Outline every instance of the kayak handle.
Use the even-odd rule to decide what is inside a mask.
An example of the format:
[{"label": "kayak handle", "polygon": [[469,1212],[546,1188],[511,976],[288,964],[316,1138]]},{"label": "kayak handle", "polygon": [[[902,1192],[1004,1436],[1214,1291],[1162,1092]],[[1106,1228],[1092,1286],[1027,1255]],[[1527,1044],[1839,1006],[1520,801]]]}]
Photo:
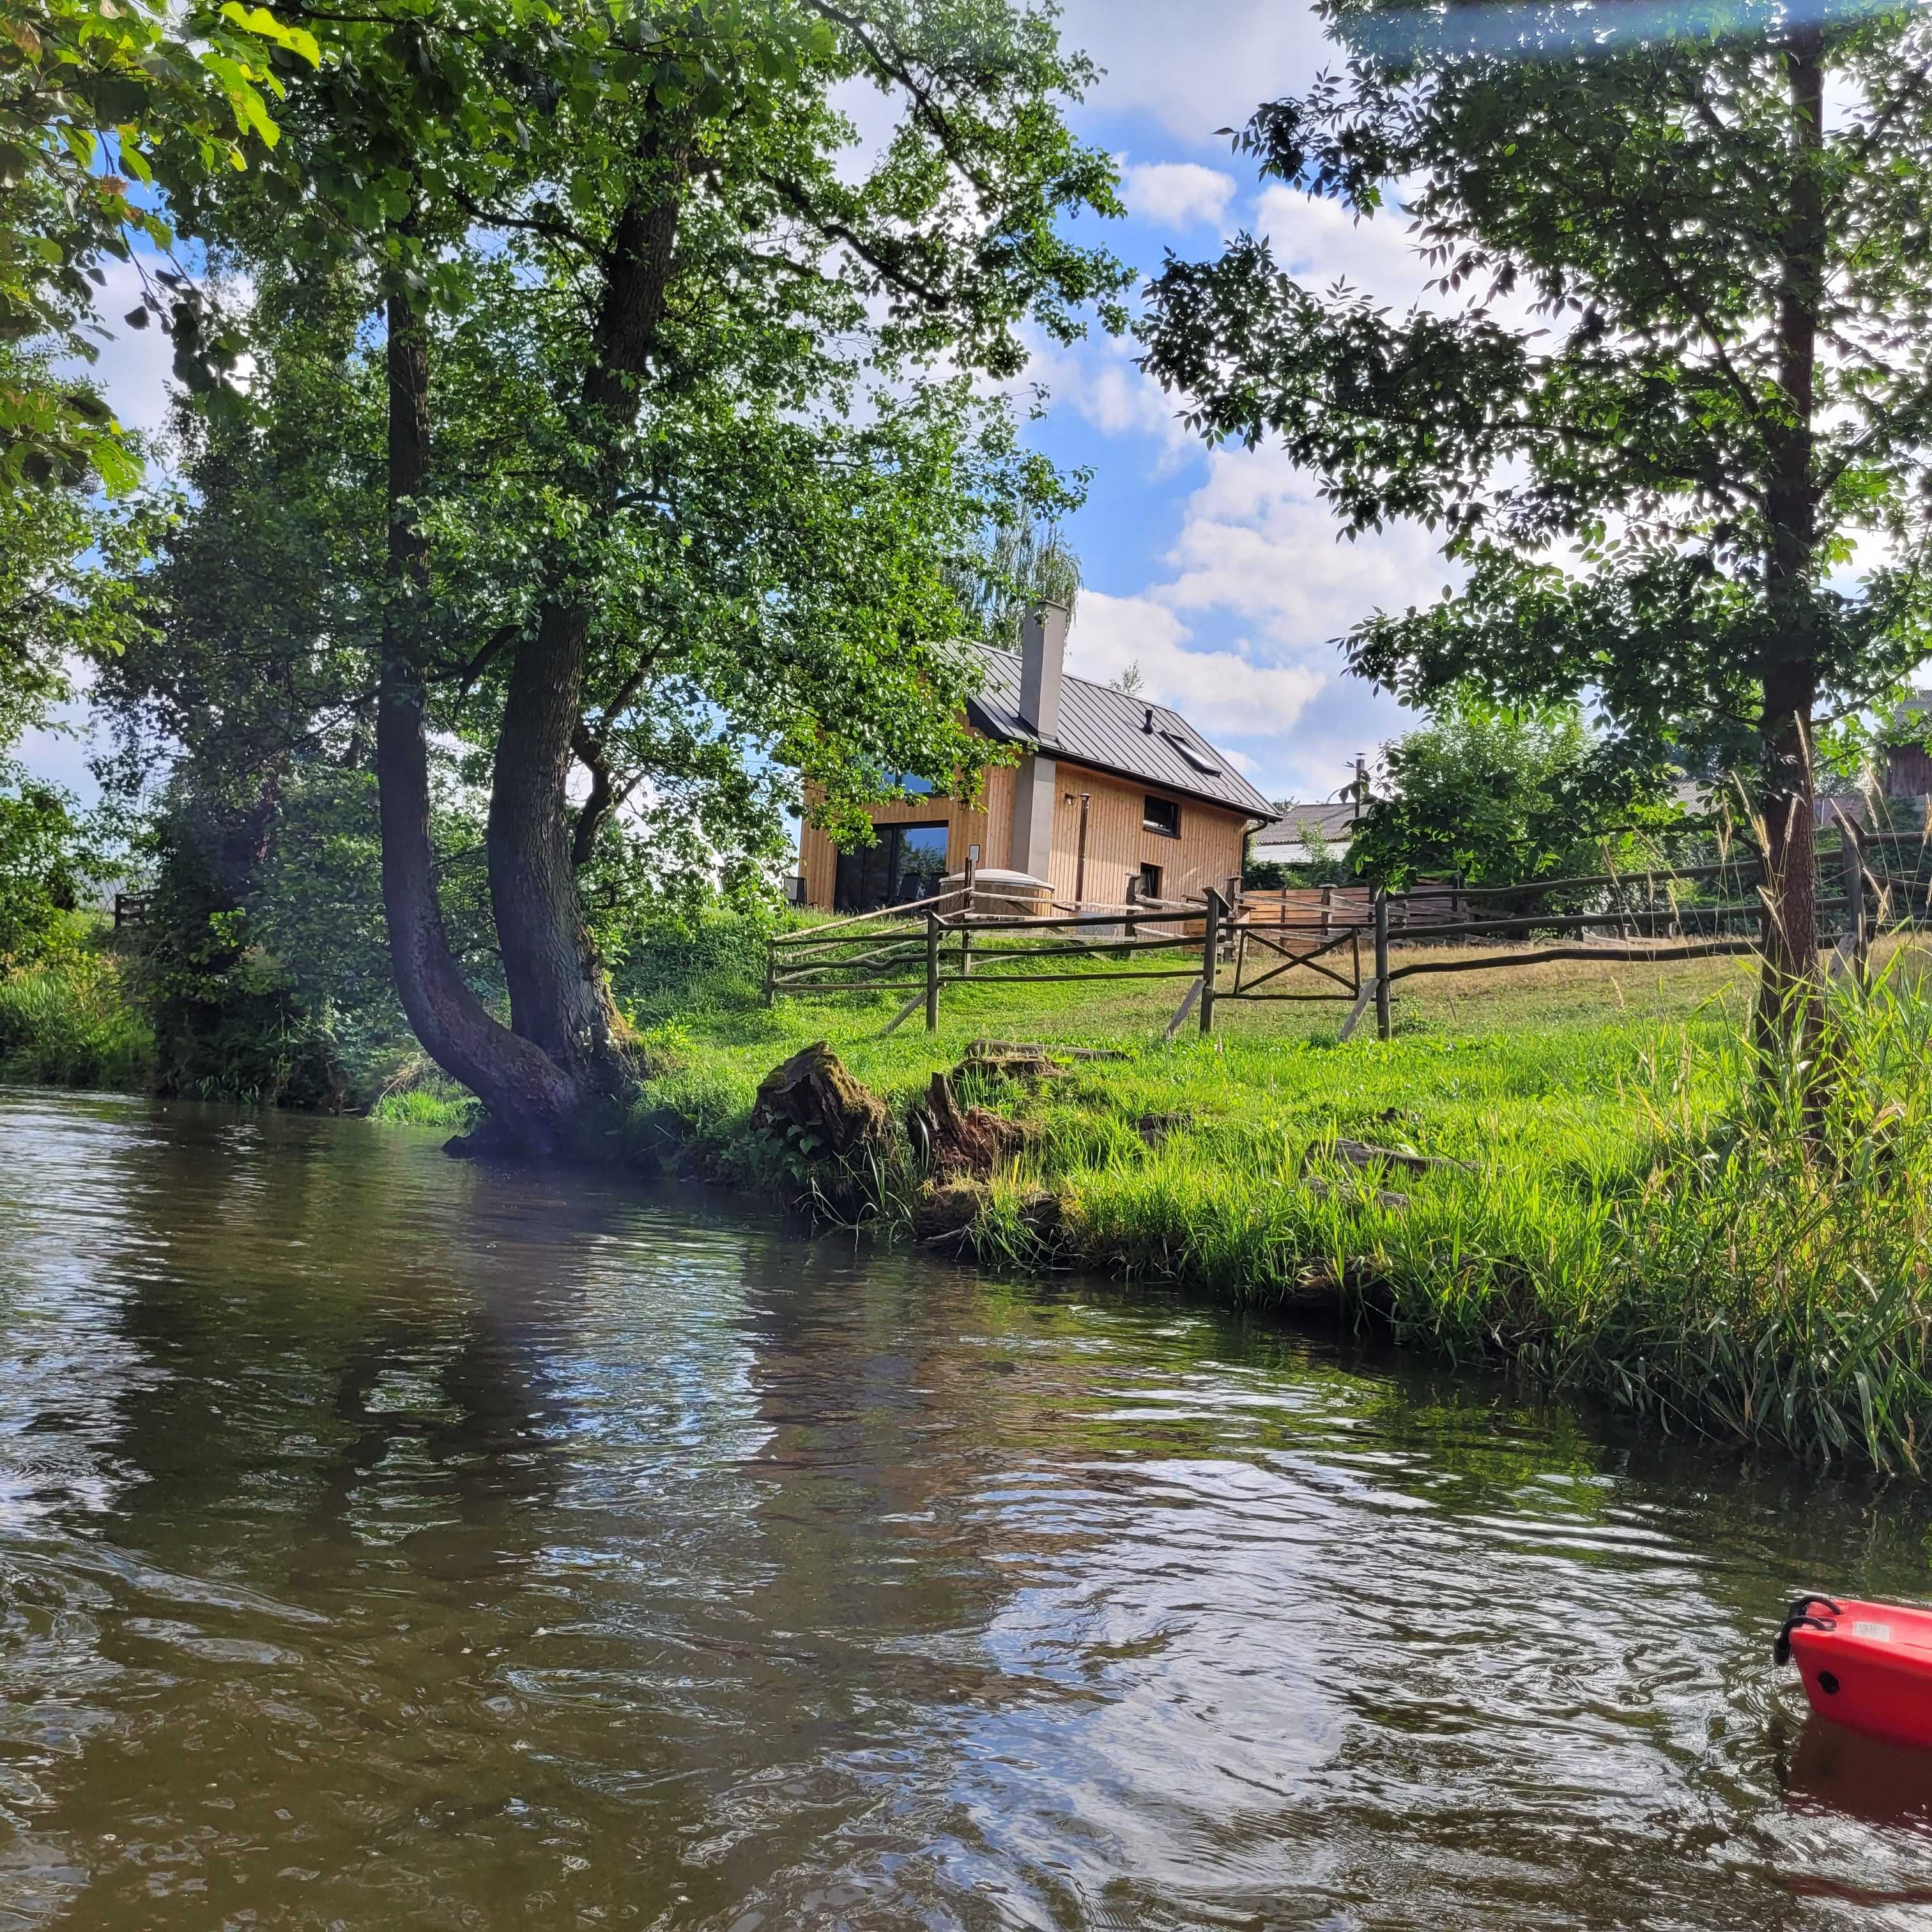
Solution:
[{"label": "kayak handle", "polygon": [[[1803,1627],[1828,1632],[1836,1628],[1832,1619],[1844,1615],[1842,1606],[1829,1598],[1814,1594],[1798,1598],[1790,1605],[1784,1621],[1773,1643],[1774,1662],[1780,1666],[1789,1663],[1791,1658],[1790,1636],[1793,1630]],[[1830,1613],[1826,1618],[1810,1614],[1814,1605]]]}]

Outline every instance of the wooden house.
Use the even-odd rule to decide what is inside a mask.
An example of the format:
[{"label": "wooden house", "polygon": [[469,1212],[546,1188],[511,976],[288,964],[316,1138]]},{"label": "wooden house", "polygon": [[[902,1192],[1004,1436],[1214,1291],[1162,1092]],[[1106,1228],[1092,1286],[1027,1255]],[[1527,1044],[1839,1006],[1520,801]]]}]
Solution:
[{"label": "wooden house", "polygon": [[1058,904],[1102,910],[1126,904],[1131,881],[1139,899],[1182,900],[1239,878],[1247,833],[1276,819],[1275,809],[1180,713],[1063,671],[1068,614],[1049,604],[1025,620],[1018,652],[988,650],[986,685],[968,706],[970,728],[1022,752],[1018,765],[990,770],[976,803],[932,791],[879,805],[870,814],[880,836],[874,845],[842,852],[808,822],[801,838],[803,903],[826,911],[855,912],[928,898],[968,867],[1039,881]]}]

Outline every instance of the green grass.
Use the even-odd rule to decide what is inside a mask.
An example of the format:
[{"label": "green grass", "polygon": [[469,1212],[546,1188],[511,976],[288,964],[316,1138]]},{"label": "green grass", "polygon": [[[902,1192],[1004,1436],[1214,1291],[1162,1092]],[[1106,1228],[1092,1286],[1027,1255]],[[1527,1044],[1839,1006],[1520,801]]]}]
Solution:
[{"label": "green grass", "polygon": [[119,959],[103,951],[76,949],[35,964],[0,970],[0,1076],[13,1080],[90,1088],[142,1089],[152,1078],[155,1052],[154,1036],[145,1016],[128,998]]},{"label": "green grass", "polygon": [[[728,1179],[800,1192],[803,1166],[748,1130],[758,1078],[798,1045],[825,1038],[900,1120],[935,1067],[952,1065],[976,1036],[1122,1048],[1128,1061],[1086,1064],[1037,1094],[978,1094],[1033,1124],[1030,1148],[990,1191],[974,1236],[979,1250],[1024,1265],[1076,1265],[1169,1283],[1244,1306],[1340,1310],[1455,1360],[1510,1360],[1550,1387],[1600,1395],[1658,1425],[1779,1445],[1807,1458],[1918,1474],[1932,1415],[1932,1004],[1915,959],[1894,957],[1868,997],[1834,995],[1825,1036],[1835,1096],[1822,1120],[1806,1118],[1801,1067],[1782,1063],[1761,1080],[1747,1043],[1750,970],[1736,961],[1644,970],[1564,965],[1415,980],[1398,1003],[1396,1038],[1335,1044],[1340,1007],[1222,1006],[1215,1039],[1160,1040],[1180,986],[1132,982],[948,991],[940,1030],[881,1035],[890,998],[710,1011],[646,1034],[648,1121],[674,1131]],[[1338,1134],[1453,1158],[1473,1168],[1364,1178],[1324,1154]],[[856,1177],[856,1194],[887,1220],[903,1217],[918,1177],[898,1147]],[[1043,1190],[1060,1203],[1058,1230],[1043,1237],[1022,1210]],[[1149,1146],[1138,1123],[1167,1116],[1166,1138]],[[1378,1204],[1383,1186],[1411,1197],[1401,1210]]]},{"label": "green grass", "polygon": [[448,1129],[454,1133],[473,1130],[482,1116],[481,1104],[469,1090],[443,1075],[420,1052],[409,1056],[386,1079],[368,1111],[369,1118],[391,1124]]}]

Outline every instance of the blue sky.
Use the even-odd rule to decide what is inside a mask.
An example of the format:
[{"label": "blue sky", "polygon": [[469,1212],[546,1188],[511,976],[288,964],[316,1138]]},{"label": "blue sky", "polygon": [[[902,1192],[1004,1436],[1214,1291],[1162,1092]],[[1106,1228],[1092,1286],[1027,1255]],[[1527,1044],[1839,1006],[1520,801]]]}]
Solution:
[{"label": "blue sky", "polygon": [[[1401,530],[1342,543],[1310,479],[1270,450],[1206,452],[1180,428],[1178,404],[1133,368],[1131,344],[1100,339],[1064,351],[1042,346],[1030,376],[1050,389],[1049,412],[1034,440],[1059,461],[1093,470],[1090,498],[1069,526],[1088,584],[1070,647],[1070,669],[1103,680],[1137,663],[1150,697],[1175,706],[1233,754],[1268,796],[1320,800],[1343,784],[1354,758],[1402,728],[1403,713],[1344,674],[1332,640],[1376,607],[1428,601],[1440,590],[1444,570],[1426,532]],[[1105,230],[1107,241],[1144,276],[1158,268],[1166,250],[1205,258],[1240,227],[1269,232],[1284,263],[1318,286],[1343,275],[1382,298],[1405,303],[1424,279],[1397,217],[1359,225],[1279,186],[1264,190],[1216,129],[1241,124],[1262,99],[1304,87],[1325,59],[1320,29],[1305,6],[1234,0],[1064,0],[1063,35],[1106,70],[1076,118],[1078,131],[1120,159],[1130,218]],[[108,344],[99,371],[125,420],[152,428],[163,418],[169,348],[160,331],[151,330]],[[86,794],[85,745],[74,738],[39,734],[22,748],[32,767]],[[102,313],[112,317],[134,304],[131,281],[103,291]]]},{"label": "blue sky", "polygon": [[[1176,706],[1241,760],[1269,796],[1320,799],[1343,784],[1355,756],[1404,728],[1404,712],[1344,674],[1332,640],[1376,607],[1431,601],[1445,578],[1433,541],[1418,528],[1342,542],[1310,478],[1271,450],[1206,452],[1177,422],[1178,404],[1132,367],[1131,345],[1100,341],[1038,358],[1053,402],[1036,440],[1054,458],[1094,470],[1090,499],[1069,526],[1088,586],[1070,646],[1070,668],[1103,680],[1137,662],[1152,696]],[[1397,216],[1360,224],[1277,185],[1265,189],[1216,129],[1241,124],[1262,99],[1304,88],[1328,58],[1318,24],[1305,7],[1241,0],[1186,6],[1171,0],[1066,0],[1064,38],[1088,50],[1106,72],[1076,117],[1080,131],[1120,158],[1130,219],[1110,230],[1117,251],[1145,274],[1157,270],[1166,250],[1204,259],[1242,227],[1269,233],[1285,266],[1319,287],[1342,275],[1382,298],[1403,303],[1420,295],[1425,277]]]}]

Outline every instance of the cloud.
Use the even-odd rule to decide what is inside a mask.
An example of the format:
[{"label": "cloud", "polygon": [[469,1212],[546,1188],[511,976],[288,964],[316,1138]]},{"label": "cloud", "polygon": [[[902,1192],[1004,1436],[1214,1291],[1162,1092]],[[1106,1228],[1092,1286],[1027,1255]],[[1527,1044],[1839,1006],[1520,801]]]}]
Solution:
[{"label": "cloud", "polygon": [[1296,188],[1278,183],[1265,188],[1256,200],[1254,220],[1256,232],[1270,239],[1277,262],[1298,279],[1318,290],[1342,278],[1382,301],[1406,305],[1423,300],[1425,285],[1434,273],[1415,247],[1406,212],[1392,202],[1379,212],[1358,220],[1334,200],[1311,196]]},{"label": "cloud", "polygon": [[1036,346],[1024,381],[1044,386],[1054,408],[1071,410],[1106,436],[1148,436],[1160,444],[1160,470],[1168,470],[1201,446],[1180,421],[1180,403],[1135,364],[1136,345],[1129,340],[1103,337],[1063,346],[1042,342]]},{"label": "cloud", "polygon": [[1147,597],[1117,597],[1090,590],[1082,592],[1069,648],[1069,667],[1078,676],[1102,682],[1114,681],[1132,665],[1138,667],[1147,698],[1181,711],[1210,737],[1277,738],[1291,732],[1324,682],[1319,673],[1301,665],[1274,666],[1257,662],[1239,650],[1190,649],[1190,632],[1172,610]]},{"label": "cloud", "polygon": [[142,283],[133,262],[110,260],[101,263],[106,281],[95,293],[98,313],[112,333],[110,339],[100,344],[96,362],[68,364],[74,373],[90,376],[99,386],[123,424],[152,436],[166,426],[172,392],[172,343],[165,331],[152,322],[143,330],[130,329],[121,319],[141,299]]},{"label": "cloud", "polygon": [[1162,226],[1178,229],[1198,224],[1220,227],[1238,185],[1232,175],[1192,162],[1153,162],[1133,164],[1124,170],[1124,197],[1130,212]]},{"label": "cloud", "polygon": [[1089,107],[1108,112],[1145,113],[1171,133],[1192,142],[1208,142],[1220,127],[1243,125],[1263,100],[1304,88],[1330,52],[1319,22],[1310,8],[1274,0],[1201,0],[1184,7],[1172,0],[1064,0],[1062,44],[1088,52],[1106,72],[1089,98]]},{"label": "cloud", "polygon": [[1210,457],[1208,479],[1187,500],[1180,532],[1166,560],[1175,573],[1151,594],[1171,609],[1192,612],[1222,609],[1262,628],[1282,646],[1300,650],[1322,649],[1377,608],[1401,608],[1435,601],[1448,573],[1439,554],[1440,538],[1416,524],[1395,524],[1353,544],[1339,538],[1339,524],[1311,478],[1277,448],[1221,449]]}]

